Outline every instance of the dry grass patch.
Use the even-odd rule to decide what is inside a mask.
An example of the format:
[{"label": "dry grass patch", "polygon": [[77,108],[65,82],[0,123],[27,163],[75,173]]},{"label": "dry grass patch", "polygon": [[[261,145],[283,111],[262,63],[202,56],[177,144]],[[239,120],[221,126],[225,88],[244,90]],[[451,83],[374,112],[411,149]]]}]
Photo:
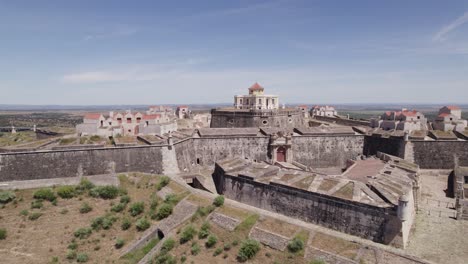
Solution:
[{"label": "dry grass patch", "polygon": [[351,259],[354,259],[358,252],[360,245],[352,242],[322,233],[317,233],[313,238],[311,242],[311,246],[329,252]]},{"label": "dry grass patch", "polygon": [[289,238],[293,237],[300,228],[296,226],[279,220],[274,218],[267,217],[265,218],[260,218],[257,222],[257,227]]},{"label": "dry grass patch", "polygon": [[334,180],[324,179],[320,185],[318,189],[321,191],[327,192],[333,188],[334,186],[338,184],[338,182]]},{"label": "dry grass patch", "polygon": [[196,194],[192,194],[186,199],[189,201],[199,206],[207,206],[212,204],[212,200],[209,199]]},{"label": "dry grass patch", "polygon": [[248,217],[251,213],[248,211],[242,209],[236,208],[229,206],[225,205],[216,209],[217,212],[223,214],[237,219],[241,221],[242,221]]}]

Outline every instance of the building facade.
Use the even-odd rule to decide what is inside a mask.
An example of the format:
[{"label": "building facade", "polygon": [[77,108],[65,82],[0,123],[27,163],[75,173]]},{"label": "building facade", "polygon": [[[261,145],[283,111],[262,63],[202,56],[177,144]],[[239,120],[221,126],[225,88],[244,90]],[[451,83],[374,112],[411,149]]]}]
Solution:
[{"label": "building facade", "polygon": [[157,108],[150,108],[146,114],[139,112],[133,113],[129,110],[123,113],[115,112],[112,111],[106,116],[100,113],[88,113],[84,115],[83,123],[76,126],[76,131],[80,136],[93,135],[97,135],[105,137],[111,137],[119,135],[124,136],[131,136],[151,134],[161,134],[177,130],[177,123],[173,120],[172,120],[170,112],[163,111],[159,114],[155,114]]},{"label": "building facade", "polygon": [[236,109],[261,110],[274,110],[279,109],[279,101],[278,96],[274,95],[268,95],[264,94],[264,88],[257,83],[254,83],[249,89],[249,95],[236,95],[234,98],[234,106]]},{"label": "building facade", "polygon": [[403,109],[400,111],[388,111],[383,114],[379,119],[371,119],[371,127],[376,128],[380,128],[384,130],[400,130],[405,131],[426,130],[428,129],[427,124],[427,120],[423,114],[420,111]]},{"label": "building facade", "polygon": [[293,108],[279,107],[279,97],[274,95],[266,95],[264,92],[264,88],[257,83],[256,83],[249,88],[249,95],[238,95],[234,96],[234,103],[233,107],[227,108],[212,109],[211,114],[211,122],[210,127],[215,128],[238,127],[299,127],[307,125],[306,119],[304,117],[301,110],[297,108]]},{"label": "building facade", "polygon": [[439,111],[439,113],[435,120],[432,124],[433,129],[437,130],[446,131],[459,131],[461,132],[466,130],[467,124],[467,120],[461,119],[461,109],[456,106],[443,106]]},{"label": "building facade", "polygon": [[311,110],[311,115],[314,116],[319,116],[334,117],[338,114],[334,107],[332,106],[321,106],[315,105]]}]

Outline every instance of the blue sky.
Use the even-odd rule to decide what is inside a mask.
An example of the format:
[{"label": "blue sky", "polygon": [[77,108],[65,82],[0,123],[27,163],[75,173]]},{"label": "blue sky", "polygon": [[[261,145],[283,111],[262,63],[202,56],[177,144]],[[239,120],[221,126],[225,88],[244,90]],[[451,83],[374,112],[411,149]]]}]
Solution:
[{"label": "blue sky", "polygon": [[82,105],[186,103],[214,103],[231,102],[234,94],[243,94],[256,80],[266,88],[266,92],[279,95],[283,103],[468,103],[468,1],[311,1],[202,1],[40,1],[0,1],[0,104],[78,104]]}]

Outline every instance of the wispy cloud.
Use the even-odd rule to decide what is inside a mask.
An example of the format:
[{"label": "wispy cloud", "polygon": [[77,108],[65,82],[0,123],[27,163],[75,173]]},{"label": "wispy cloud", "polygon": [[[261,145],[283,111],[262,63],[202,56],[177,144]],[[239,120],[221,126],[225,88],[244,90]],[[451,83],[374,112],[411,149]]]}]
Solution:
[{"label": "wispy cloud", "polygon": [[439,42],[445,41],[446,39],[446,35],[455,30],[459,27],[468,22],[468,12],[466,12],[461,16],[459,17],[455,20],[449,24],[445,26],[441,29],[433,36],[433,40]]}]

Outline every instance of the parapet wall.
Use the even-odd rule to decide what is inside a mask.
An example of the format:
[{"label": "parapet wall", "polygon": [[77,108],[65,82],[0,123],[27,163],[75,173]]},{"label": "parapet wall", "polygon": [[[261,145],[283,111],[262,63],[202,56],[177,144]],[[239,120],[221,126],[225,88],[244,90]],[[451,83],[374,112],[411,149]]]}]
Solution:
[{"label": "parapet wall", "polygon": [[424,169],[454,169],[457,160],[459,166],[468,166],[468,141],[411,141],[414,158],[414,162]]},{"label": "parapet wall", "polygon": [[322,116],[315,116],[313,117],[317,120],[322,121],[339,124],[339,125],[354,126],[370,126],[370,121],[358,120],[341,118]]},{"label": "parapet wall", "polygon": [[321,167],[345,167],[347,159],[354,159],[358,156],[363,154],[364,136],[360,135],[344,136],[335,136],[331,135],[329,136],[294,136],[292,140],[293,160],[310,167],[320,168]]},{"label": "parapet wall", "polygon": [[401,238],[400,231],[402,227],[401,223],[396,214],[396,208],[382,208],[346,200],[317,193],[310,192],[292,187],[273,183],[267,184],[254,181],[252,178],[243,176],[234,176],[226,175],[220,167],[216,166],[215,172],[213,176],[217,191],[228,198],[257,207],[267,210],[272,211],[313,223],[329,228],[384,244],[394,244],[400,247],[403,243]]},{"label": "parapet wall", "polygon": [[405,146],[405,141],[401,138],[385,138],[373,136],[365,136],[364,141],[363,154],[369,156],[373,155],[377,155],[377,152],[381,152],[392,155],[397,157],[404,158]]},{"label": "parapet wall", "polygon": [[279,110],[275,112],[262,113],[241,111],[229,111],[213,109],[211,112],[211,128],[222,128],[257,127],[281,127],[285,128],[290,127],[301,127],[306,126],[306,121],[300,111],[285,111]]},{"label": "parapet wall", "polygon": [[57,178],[83,176],[136,171],[151,173],[163,173],[161,147],[138,147],[85,149],[28,152],[16,153],[4,153],[0,154],[0,181],[27,180]]}]

